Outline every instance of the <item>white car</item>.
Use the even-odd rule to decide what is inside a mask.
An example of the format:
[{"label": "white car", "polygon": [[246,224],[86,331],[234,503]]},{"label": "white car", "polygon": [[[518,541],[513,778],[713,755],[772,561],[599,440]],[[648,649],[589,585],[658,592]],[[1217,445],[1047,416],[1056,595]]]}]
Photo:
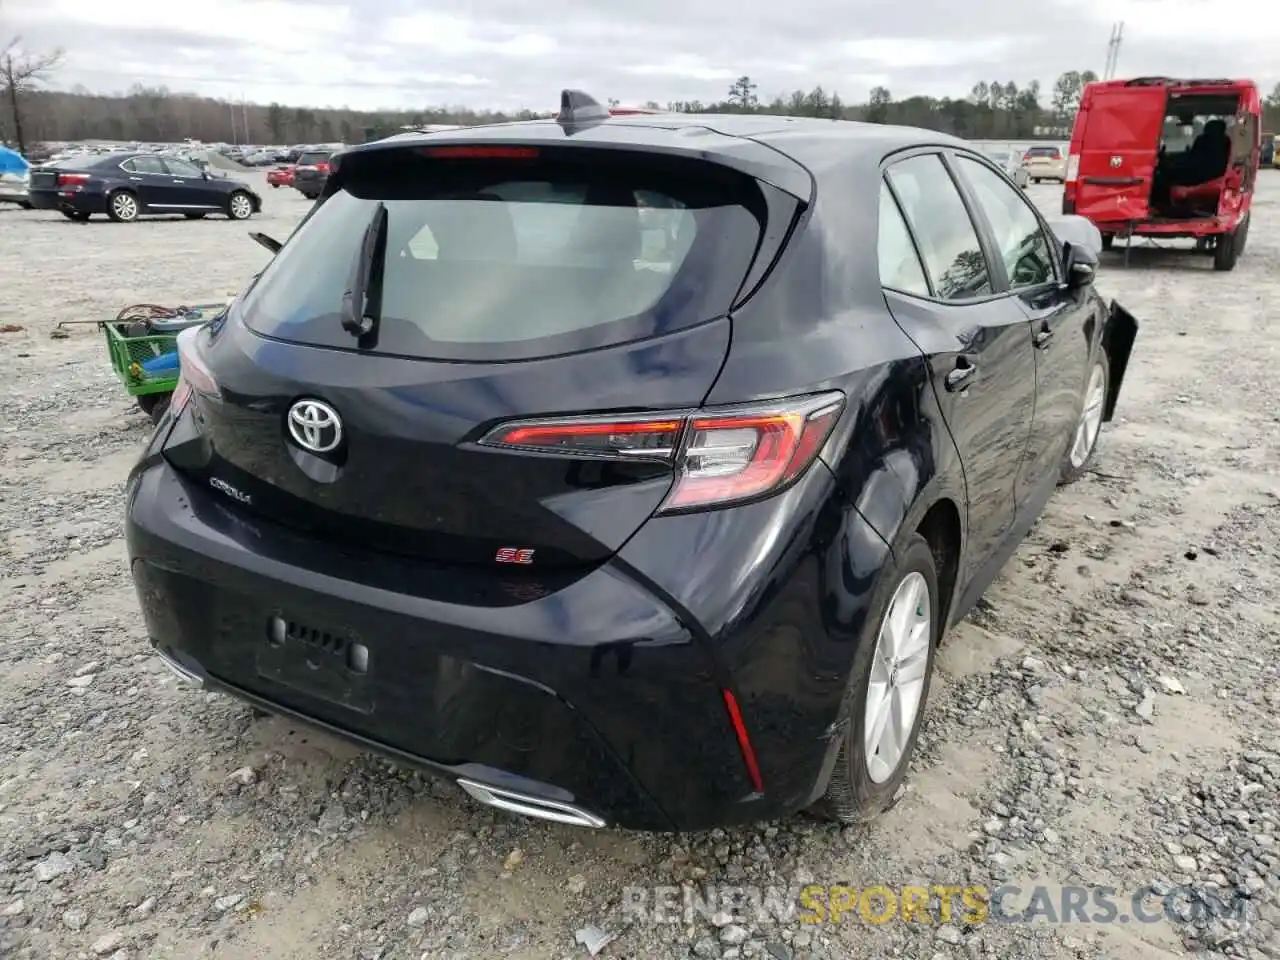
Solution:
[{"label": "white car", "polygon": [[0,203],[16,204],[24,209],[31,209],[28,192],[29,175],[25,173],[20,174],[6,173],[0,173]]},{"label": "white car", "polygon": [[984,154],[1004,171],[1018,188],[1026,189],[1030,179],[1027,171],[1019,162],[1019,158],[1014,152],[1003,150],[988,150]]},{"label": "white car", "polygon": [[1065,183],[1066,173],[1066,159],[1061,147],[1050,145],[1030,147],[1023,155],[1022,167],[1026,170],[1031,181],[1038,183],[1042,180],[1054,180]]}]

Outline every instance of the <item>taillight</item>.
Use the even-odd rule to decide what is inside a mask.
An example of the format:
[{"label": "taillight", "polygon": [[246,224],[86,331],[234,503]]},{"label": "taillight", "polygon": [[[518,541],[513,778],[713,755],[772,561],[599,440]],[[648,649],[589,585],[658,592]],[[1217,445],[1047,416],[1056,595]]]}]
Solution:
[{"label": "taillight", "polygon": [[170,408],[175,416],[180,413],[191,395],[192,391],[215,397],[220,396],[219,388],[208,366],[200,355],[197,339],[203,327],[191,327],[178,334],[176,341],[179,363],[179,378],[170,400]]},{"label": "taillight", "polygon": [[1068,156],[1065,174],[1065,183],[1074,183],[1078,177],[1080,158],[1078,154],[1073,153]]},{"label": "taillight", "polygon": [[435,159],[537,159],[540,151],[536,148],[508,146],[443,146],[423,148],[421,151],[423,155]]},{"label": "taillight", "polygon": [[82,185],[90,179],[90,174],[63,174],[59,173],[57,177],[56,185],[60,187],[77,186]]},{"label": "taillight", "polygon": [[662,415],[569,418],[511,423],[499,426],[481,440],[482,445],[566,455],[620,459],[647,459],[668,462],[676,469],[676,480],[659,512],[676,512],[722,506],[768,496],[785,488],[802,475],[818,455],[844,407],[844,394],[832,392],[768,403]]},{"label": "taillight", "polygon": [[328,163],[316,163],[315,168],[318,172],[328,174],[330,167]]}]

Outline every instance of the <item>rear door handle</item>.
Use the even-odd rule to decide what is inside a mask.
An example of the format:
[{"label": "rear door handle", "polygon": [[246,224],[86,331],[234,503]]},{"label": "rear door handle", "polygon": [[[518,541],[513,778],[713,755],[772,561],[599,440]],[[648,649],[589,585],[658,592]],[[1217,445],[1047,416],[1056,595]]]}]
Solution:
[{"label": "rear door handle", "polygon": [[131,176],[129,179],[132,181],[142,181],[144,177],[136,176]]},{"label": "rear door handle", "polygon": [[976,373],[976,367],[962,361],[945,376],[945,389],[950,392],[958,391],[968,386],[969,382]]}]

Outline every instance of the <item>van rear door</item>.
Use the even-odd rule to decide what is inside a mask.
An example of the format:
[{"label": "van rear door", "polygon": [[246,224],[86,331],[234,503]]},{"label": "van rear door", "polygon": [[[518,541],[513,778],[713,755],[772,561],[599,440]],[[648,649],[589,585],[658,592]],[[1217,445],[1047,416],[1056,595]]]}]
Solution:
[{"label": "van rear door", "polygon": [[1221,217],[1241,218],[1249,212],[1254,185],[1261,158],[1261,97],[1256,85],[1242,89],[1237,115],[1230,131],[1232,139],[1232,150],[1230,164],[1225,179],[1218,212]]},{"label": "van rear door", "polygon": [[1085,126],[1081,139],[1075,213],[1096,222],[1121,222],[1145,220],[1150,214],[1150,196],[1166,110],[1167,90],[1162,86],[1133,86],[1115,87],[1108,85],[1089,90],[1081,109]]}]

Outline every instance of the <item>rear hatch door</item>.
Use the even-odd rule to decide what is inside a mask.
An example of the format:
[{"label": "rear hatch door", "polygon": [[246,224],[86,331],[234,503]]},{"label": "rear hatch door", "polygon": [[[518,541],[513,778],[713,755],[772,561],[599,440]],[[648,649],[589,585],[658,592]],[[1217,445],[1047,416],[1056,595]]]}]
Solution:
[{"label": "rear hatch door", "polygon": [[[539,567],[594,564],[612,555],[660,504],[673,481],[671,424],[650,412],[696,408],[713,384],[729,349],[729,309],[751,268],[768,219],[756,179],[702,159],[581,147],[463,147],[445,157],[421,147],[395,146],[344,155],[324,197],[215,332],[203,331],[199,348],[218,386],[193,397],[201,441],[168,454],[178,467],[233,487],[240,505],[287,524],[353,544],[452,563],[532,562]],[[380,318],[373,333],[359,338],[344,328],[344,299],[357,283],[356,264],[371,264],[368,303]],[[481,442],[504,423],[503,446]],[[363,260],[362,249],[384,252]]]},{"label": "rear hatch door", "polygon": [[1167,92],[1164,86],[1135,85],[1123,87],[1101,87],[1092,91],[1082,110],[1087,111],[1080,155],[1075,213],[1095,221],[1143,221],[1150,215],[1150,197],[1166,113]]}]

